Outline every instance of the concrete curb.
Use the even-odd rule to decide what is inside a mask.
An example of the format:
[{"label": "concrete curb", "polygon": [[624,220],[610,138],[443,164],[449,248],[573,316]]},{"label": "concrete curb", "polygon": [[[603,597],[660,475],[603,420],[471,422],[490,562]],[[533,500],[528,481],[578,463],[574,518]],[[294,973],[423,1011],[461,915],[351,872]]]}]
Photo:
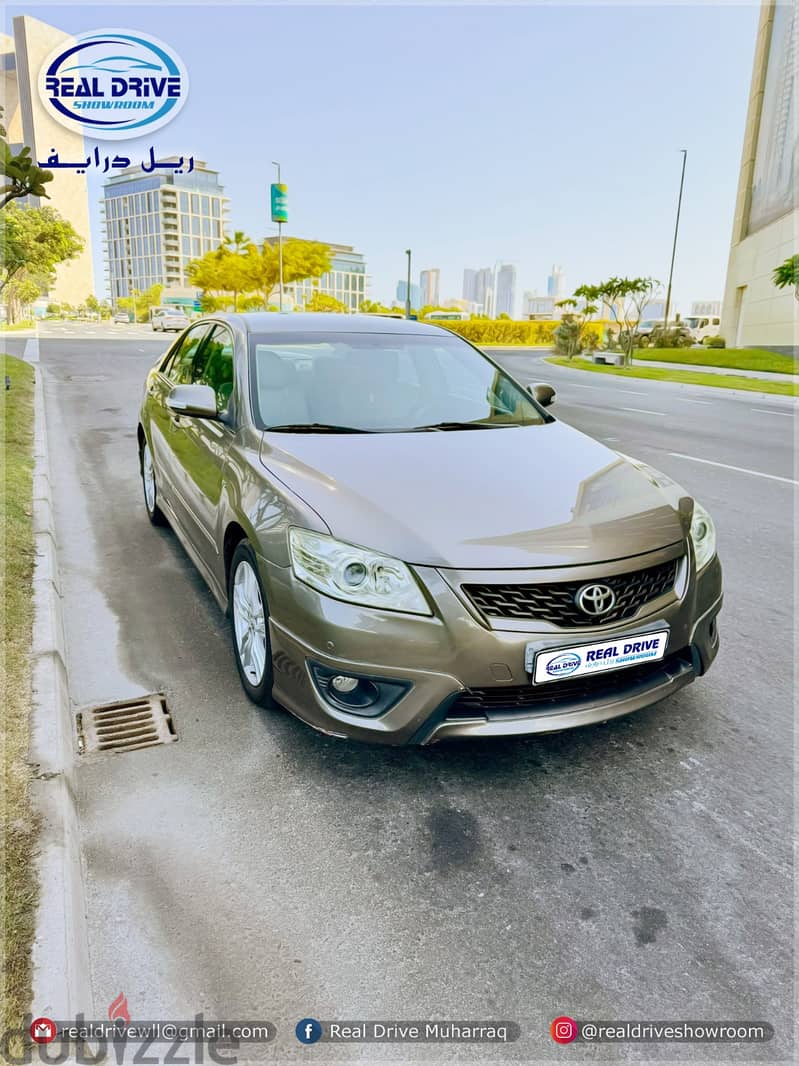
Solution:
[{"label": "concrete curb", "polygon": [[42,371],[38,366],[38,342],[27,342],[25,357],[35,365],[34,408],[35,421],[34,438],[33,527],[36,560],[33,581],[34,616],[32,656],[33,670],[33,705],[29,759],[33,767],[32,800],[42,819],[37,864],[40,893],[33,950],[33,1015],[69,1020],[79,1012],[93,1018],[84,885],[81,864],[77,808],[74,790],[75,749],[68,687],[60,578],[53,512]]},{"label": "concrete curb", "polygon": [[[642,378],[633,373],[623,380],[632,381],[644,381],[661,386],[665,386],[675,390],[699,390],[701,394],[705,394],[709,396],[726,397],[733,399],[750,399],[766,401],[780,405],[795,407],[798,401],[796,396],[723,387],[711,385],[677,382],[659,379]],[[617,379],[618,375],[603,375],[589,369],[580,366],[551,363],[550,358],[544,358],[541,362],[575,373],[593,375],[612,380]],[[761,378],[756,378],[748,380],[769,380]],[[635,370],[636,365],[630,369]]]}]

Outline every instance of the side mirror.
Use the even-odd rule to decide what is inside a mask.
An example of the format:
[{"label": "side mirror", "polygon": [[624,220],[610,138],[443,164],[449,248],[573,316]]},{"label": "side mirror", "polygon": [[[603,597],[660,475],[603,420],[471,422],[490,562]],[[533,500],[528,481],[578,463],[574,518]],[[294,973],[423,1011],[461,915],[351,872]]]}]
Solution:
[{"label": "side mirror", "polygon": [[556,393],[554,387],[546,383],[529,383],[528,390],[535,400],[543,407],[550,406],[554,401]]},{"label": "side mirror", "polygon": [[210,386],[201,384],[177,385],[167,395],[166,404],[171,411],[176,414],[202,418],[217,419],[218,415],[216,393]]}]

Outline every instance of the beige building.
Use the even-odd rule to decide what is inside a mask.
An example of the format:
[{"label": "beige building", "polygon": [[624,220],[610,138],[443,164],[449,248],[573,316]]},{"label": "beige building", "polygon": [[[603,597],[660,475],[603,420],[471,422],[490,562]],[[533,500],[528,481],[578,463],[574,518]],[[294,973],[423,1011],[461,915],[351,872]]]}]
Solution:
[{"label": "beige building", "polygon": [[[0,91],[8,140],[13,149],[25,144],[30,147],[33,159],[44,160],[56,149],[62,159],[73,160],[85,159],[87,154],[82,134],[66,129],[47,114],[39,99],[37,85],[40,68],[51,51],[70,38],[68,34],[29,16],[20,16],[13,19],[13,38],[0,34]],[[56,281],[48,294],[52,300],[81,306],[89,294],[95,291],[90,229],[87,178],[71,170],[59,170],[47,188],[49,199],[30,199],[34,206],[51,206],[71,224],[84,241],[84,250],[79,256],[56,269]]]},{"label": "beige building", "polygon": [[771,279],[774,268],[799,250],[799,193],[796,180],[799,175],[799,116],[796,105],[796,92],[799,79],[799,20],[796,7],[788,0],[764,0],[760,16],[722,316],[722,333],[729,346],[764,346],[788,350],[799,345],[799,298],[792,288],[778,290]]}]

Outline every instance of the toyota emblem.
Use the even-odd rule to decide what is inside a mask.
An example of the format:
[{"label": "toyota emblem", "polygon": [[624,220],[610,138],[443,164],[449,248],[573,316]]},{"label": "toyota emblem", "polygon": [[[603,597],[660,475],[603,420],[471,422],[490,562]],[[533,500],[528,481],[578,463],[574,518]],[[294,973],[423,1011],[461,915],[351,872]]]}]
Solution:
[{"label": "toyota emblem", "polygon": [[584,586],[579,589],[575,597],[576,604],[581,611],[590,616],[598,617],[606,614],[612,610],[616,602],[616,596],[612,588],[605,584],[592,583]]}]

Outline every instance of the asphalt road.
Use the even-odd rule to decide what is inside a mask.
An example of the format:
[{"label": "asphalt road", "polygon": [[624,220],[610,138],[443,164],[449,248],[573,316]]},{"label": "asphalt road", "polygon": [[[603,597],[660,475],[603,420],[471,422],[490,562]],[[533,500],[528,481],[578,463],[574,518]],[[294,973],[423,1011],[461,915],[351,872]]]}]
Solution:
[{"label": "asphalt road", "polygon": [[[228,625],[172,533],[151,528],[145,517],[137,470],[135,427],[144,373],[166,343],[145,333],[111,341],[62,334],[40,340],[54,475],[72,696],[75,708],[150,691],[166,691],[180,742],[127,755],[85,757],[78,773],[96,1014],[123,990],[136,1018],[266,1018],[281,1028],[264,1060],[336,1062],[526,1062],[556,1058],[717,1061],[790,1060],[793,901],[791,877],[794,419],[785,400],[596,377],[542,364],[538,355],[499,355],[524,380],[550,379],[559,390],[554,412],[571,424],[666,471],[696,494],[716,517],[726,582],[719,657],[710,675],[653,709],[598,727],[543,738],[391,750],[322,737],[287,715],[259,711],[242,696],[230,650]],[[515,1045],[301,1046],[293,1036],[294,1023],[305,1015],[325,1019],[504,1019],[518,1021],[524,1034]],[[768,1020],[777,1037],[766,1045],[645,1044],[557,1047],[548,1034],[549,1021],[562,1013],[585,1019]],[[8,338],[5,349],[20,352],[25,342]]]}]

